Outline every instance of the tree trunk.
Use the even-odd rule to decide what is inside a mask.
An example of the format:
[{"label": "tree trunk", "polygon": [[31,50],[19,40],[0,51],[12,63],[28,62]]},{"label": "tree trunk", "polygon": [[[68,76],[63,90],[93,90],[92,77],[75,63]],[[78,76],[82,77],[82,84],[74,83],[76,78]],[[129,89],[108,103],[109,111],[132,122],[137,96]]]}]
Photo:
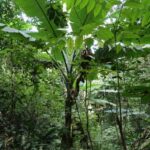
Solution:
[{"label": "tree trunk", "polygon": [[123,150],[127,150],[127,148],[124,134],[122,126],[122,120],[121,122],[118,116],[117,115],[116,120],[118,125],[121,138],[121,139]]},{"label": "tree trunk", "polygon": [[72,100],[73,102],[71,94],[72,86],[69,86],[67,89],[67,96],[65,102],[65,124],[64,131],[62,137],[62,149],[66,150],[70,150],[71,149],[73,144],[72,137],[72,127],[71,129],[72,121]]}]

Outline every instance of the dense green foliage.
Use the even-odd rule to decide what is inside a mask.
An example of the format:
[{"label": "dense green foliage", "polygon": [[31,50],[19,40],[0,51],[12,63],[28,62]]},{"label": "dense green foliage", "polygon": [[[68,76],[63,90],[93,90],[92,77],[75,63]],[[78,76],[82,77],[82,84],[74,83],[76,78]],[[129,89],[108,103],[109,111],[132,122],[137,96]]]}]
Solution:
[{"label": "dense green foliage", "polygon": [[59,149],[70,150],[148,150],[150,149],[150,61],[150,4],[149,0],[50,0],[1,0],[0,3],[0,103],[0,149],[5,150],[55,150]]}]

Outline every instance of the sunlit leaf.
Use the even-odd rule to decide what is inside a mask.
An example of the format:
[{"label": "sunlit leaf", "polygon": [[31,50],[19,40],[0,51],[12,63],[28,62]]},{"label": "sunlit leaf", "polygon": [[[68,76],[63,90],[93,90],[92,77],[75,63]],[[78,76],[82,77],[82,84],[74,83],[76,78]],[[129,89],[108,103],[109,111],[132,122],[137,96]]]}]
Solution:
[{"label": "sunlit leaf", "polygon": [[104,39],[107,40],[112,38],[113,37],[113,33],[107,28],[100,27],[98,30],[97,34],[96,32],[98,38],[100,39]]},{"label": "sunlit leaf", "polygon": [[81,47],[83,42],[83,37],[82,36],[78,36],[77,38],[76,36],[75,43],[75,48],[77,48],[77,49]]},{"label": "sunlit leaf", "polygon": [[81,0],[76,0],[75,6],[78,6],[81,2]]},{"label": "sunlit leaf", "polygon": [[80,5],[81,10],[82,9],[88,4],[89,0],[82,0],[81,4]]},{"label": "sunlit leaf", "polygon": [[[145,13],[143,19],[142,19],[142,26],[143,26],[147,24],[150,22],[150,13],[148,12],[146,14]],[[148,10],[147,10],[148,11]]]},{"label": "sunlit leaf", "polygon": [[125,2],[125,6],[127,6],[133,8],[137,8],[141,6],[141,4],[139,0],[128,0]]},{"label": "sunlit leaf", "polygon": [[75,0],[66,0],[67,8],[67,9],[71,9],[69,8],[73,7]]},{"label": "sunlit leaf", "polygon": [[67,46],[68,50],[72,50],[74,46],[74,42],[73,38],[69,37],[67,40]]},{"label": "sunlit leaf", "polygon": [[99,13],[101,9],[101,5],[100,4],[96,4],[94,11],[94,16],[96,17]]},{"label": "sunlit leaf", "polygon": [[132,32],[127,31],[123,31],[123,33],[122,31],[119,37],[121,37],[119,38],[123,40],[124,39],[136,39],[140,37],[136,34]]},{"label": "sunlit leaf", "polygon": [[38,18],[39,19],[39,23],[38,28],[39,26],[39,32],[34,34],[39,34],[38,36],[42,38],[43,40],[43,38],[48,40],[52,37],[56,37],[60,35],[58,34],[61,32],[58,32],[57,27],[54,23],[55,22],[50,21],[47,15],[47,4],[48,4],[47,0],[28,0],[24,1],[20,0],[15,0],[16,4],[22,8],[26,14],[30,17]]},{"label": "sunlit leaf", "polygon": [[87,13],[91,12],[95,6],[95,0],[90,0],[87,7]]}]

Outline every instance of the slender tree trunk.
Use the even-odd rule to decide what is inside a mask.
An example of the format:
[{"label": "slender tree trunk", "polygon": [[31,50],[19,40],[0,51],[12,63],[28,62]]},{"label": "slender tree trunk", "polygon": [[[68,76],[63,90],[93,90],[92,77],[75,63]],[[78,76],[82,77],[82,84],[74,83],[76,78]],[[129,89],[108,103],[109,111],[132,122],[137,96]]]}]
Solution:
[{"label": "slender tree trunk", "polygon": [[67,96],[65,102],[65,124],[64,131],[62,137],[62,149],[65,150],[69,150],[71,149],[73,144],[72,137],[72,127],[71,129],[72,121],[72,100],[73,102],[71,94],[72,86],[70,86],[72,85],[68,86],[67,91]]},{"label": "slender tree trunk", "polygon": [[123,150],[127,150],[126,142],[125,137],[122,126],[122,122],[120,121],[118,116],[117,115],[116,120],[118,125],[121,138],[121,139]]}]

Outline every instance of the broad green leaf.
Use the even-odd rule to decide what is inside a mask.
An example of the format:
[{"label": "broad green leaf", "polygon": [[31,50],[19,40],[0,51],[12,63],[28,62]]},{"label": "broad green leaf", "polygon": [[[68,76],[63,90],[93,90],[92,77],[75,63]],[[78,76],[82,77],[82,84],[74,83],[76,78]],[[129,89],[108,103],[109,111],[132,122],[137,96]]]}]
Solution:
[{"label": "broad green leaf", "polygon": [[88,70],[87,69],[88,74],[87,75],[87,79],[90,81],[97,79],[98,79],[98,75],[97,77],[98,73],[98,69],[93,67],[90,71]]},{"label": "broad green leaf", "polygon": [[19,30],[12,28],[8,27],[4,27],[2,30],[3,32],[12,33],[15,35],[15,34],[23,37],[29,40],[30,41],[34,41],[36,40],[32,37],[30,37],[32,36],[28,34],[24,31]]},{"label": "broad green leaf", "polygon": [[[150,12],[148,12],[144,14],[142,21],[142,26],[144,26],[150,22]],[[147,9],[147,11],[148,11],[148,10]]]},{"label": "broad green leaf", "polygon": [[53,37],[57,37],[58,35],[57,27],[50,21],[49,20],[47,16],[47,10],[46,6],[47,4],[47,0],[15,0],[15,3],[23,9],[28,16],[32,17],[36,17],[38,18],[40,23],[39,28],[39,32],[42,36],[41,37],[43,40],[43,36],[44,38],[50,40],[47,38]]},{"label": "broad green leaf", "polygon": [[140,42],[143,44],[149,44],[150,42],[150,34],[145,34],[141,39],[140,37]]},{"label": "broad green leaf", "polygon": [[[56,42],[58,43],[57,46],[59,49],[64,49],[64,48],[66,44],[66,42],[64,38],[60,38],[62,39],[58,39],[60,40]],[[50,46],[53,45],[52,43]]]},{"label": "broad green leaf", "polygon": [[76,0],[66,0],[67,8],[68,9],[72,8],[74,4],[74,1]]},{"label": "broad green leaf", "polygon": [[67,47],[70,52],[72,50],[74,46],[74,42],[73,38],[69,37],[67,40]]},{"label": "broad green leaf", "polygon": [[57,48],[53,48],[52,51],[52,57],[56,60],[62,62],[63,62],[63,58],[61,53],[61,49],[59,49],[56,47]]},{"label": "broad green leaf", "polygon": [[75,6],[78,6],[81,2],[83,0],[76,0]]},{"label": "broad green leaf", "polygon": [[82,46],[83,41],[83,37],[82,36],[78,36],[77,38],[76,36],[75,43],[75,48],[78,49]]},{"label": "broad green leaf", "polygon": [[121,4],[121,1],[119,0],[109,0],[109,3],[112,5],[116,5]]},{"label": "broad green leaf", "polygon": [[139,9],[133,9],[130,13],[130,10],[127,15],[127,18],[130,14],[131,13],[133,14],[129,17],[131,17],[131,23],[133,24],[137,21],[137,17],[138,19],[141,15],[140,12],[141,14],[141,10]]},{"label": "broad green leaf", "polygon": [[81,28],[86,25],[92,23],[93,23],[94,19],[95,20],[93,15],[91,13],[87,14],[86,8],[82,9],[82,10],[78,7],[74,7],[71,11],[70,15],[70,19],[72,28],[75,35],[81,35]]},{"label": "broad green leaf", "polygon": [[[103,13],[100,13],[102,12],[102,8],[101,10],[99,14],[95,17],[94,15],[94,11],[93,13],[87,13],[87,8],[85,7],[84,9],[80,9],[80,6],[76,7],[75,7],[72,9],[71,10],[69,18],[70,19],[72,28],[75,35],[81,35],[85,34],[84,32],[86,32],[84,29],[83,33],[81,31],[83,30],[80,28],[85,28],[87,24],[87,27],[91,27],[92,26],[89,24],[93,24],[91,25],[95,24],[95,26],[99,26],[102,22],[103,23],[104,20],[106,16],[107,13],[108,12],[103,10]],[[105,9],[105,4],[103,1],[102,5]],[[102,16],[103,15],[105,16]]]},{"label": "broad green leaf", "polygon": [[94,16],[96,17],[99,13],[101,9],[101,5],[100,4],[96,4],[96,6],[94,10]]},{"label": "broad green leaf", "polygon": [[107,40],[113,38],[113,34],[108,28],[100,27],[98,30],[98,32],[96,34],[99,39],[102,39]]},{"label": "broad green leaf", "polygon": [[95,6],[95,0],[90,0],[87,7],[87,13],[91,12]]},{"label": "broad green leaf", "polygon": [[141,7],[141,4],[139,0],[128,0],[125,2],[125,6],[127,6],[133,8],[137,8]]},{"label": "broad green leaf", "polygon": [[93,30],[96,26],[96,24],[92,23],[90,24],[88,24],[82,27],[82,30],[81,35],[91,34]]},{"label": "broad green leaf", "polygon": [[126,31],[125,31],[121,32],[121,34],[119,35],[120,39],[123,39],[121,40],[126,39],[136,39],[140,37],[136,34],[132,32]]},{"label": "broad green leaf", "polygon": [[82,9],[88,4],[89,0],[82,0],[81,4],[80,5],[81,10]]},{"label": "broad green leaf", "polygon": [[50,56],[46,53],[45,52],[43,53],[37,53],[35,56],[36,59],[43,61],[50,61],[51,60]]},{"label": "broad green leaf", "polygon": [[145,6],[150,6],[149,0],[141,0],[141,2],[145,8]]}]

